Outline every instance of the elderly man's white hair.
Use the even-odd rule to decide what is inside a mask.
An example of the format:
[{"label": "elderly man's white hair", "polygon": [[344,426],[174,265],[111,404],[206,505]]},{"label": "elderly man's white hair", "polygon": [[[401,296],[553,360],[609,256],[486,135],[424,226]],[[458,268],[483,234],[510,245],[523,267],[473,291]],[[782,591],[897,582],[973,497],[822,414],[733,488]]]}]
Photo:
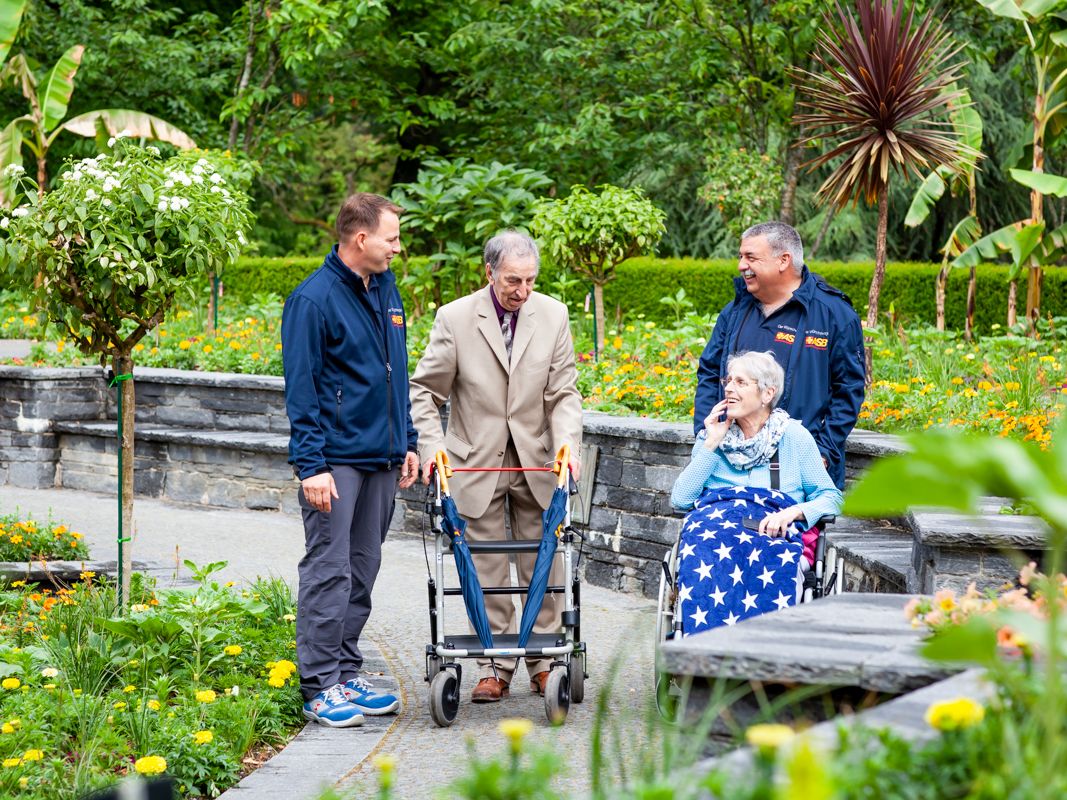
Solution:
[{"label": "elderly man's white hair", "polygon": [[534,240],[527,233],[514,229],[507,229],[496,234],[486,242],[484,249],[484,261],[490,268],[491,274],[495,277],[504,260],[511,258],[533,258],[539,270],[540,260],[538,248]]},{"label": "elderly man's white hair", "polygon": [[785,374],[783,369],[774,357],[771,351],[762,352],[756,351],[746,351],[730,356],[727,362],[727,373],[743,372],[756,382],[760,391],[773,387],[776,391],[769,405],[772,410],[776,407],[783,394]]}]

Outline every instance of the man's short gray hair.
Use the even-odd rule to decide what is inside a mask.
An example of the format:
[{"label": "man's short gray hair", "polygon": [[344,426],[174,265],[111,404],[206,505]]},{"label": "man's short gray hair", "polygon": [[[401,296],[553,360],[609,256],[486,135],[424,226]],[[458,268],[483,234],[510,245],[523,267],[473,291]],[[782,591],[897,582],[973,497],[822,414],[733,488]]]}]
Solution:
[{"label": "man's short gray hair", "polygon": [[727,363],[727,374],[733,373],[737,370],[742,371],[755,380],[761,392],[768,388],[774,388],[775,392],[769,406],[772,410],[776,407],[783,394],[785,377],[784,370],[775,358],[772,352],[747,351],[735,354],[729,357]]},{"label": "man's short gray hair", "polygon": [[777,221],[770,221],[757,224],[744,231],[741,237],[742,241],[751,238],[761,236],[766,238],[774,256],[780,256],[784,253],[789,253],[792,258],[792,263],[797,275],[801,275],[804,262],[804,255],[801,237],[793,227],[785,223]]},{"label": "man's short gray hair", "polygon": [[511,258],[528,258],[532,256],[539,270],[540,260],[538,248],[533,238],[524,232],[514,229],[507,229],[496,234],[486,242],[484,249],[484,261],[490,268],[491,274],[495,277],[504,260]]}]

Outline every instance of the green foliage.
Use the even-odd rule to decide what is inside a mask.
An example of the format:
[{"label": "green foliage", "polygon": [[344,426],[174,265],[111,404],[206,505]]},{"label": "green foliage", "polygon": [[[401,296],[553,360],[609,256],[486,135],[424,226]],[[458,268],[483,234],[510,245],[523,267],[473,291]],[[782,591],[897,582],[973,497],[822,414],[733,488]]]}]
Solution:
[{"label": "green foliage", "polygon": [[481,256],[481,247],[487,239],[502,229],[527,227],[537,193],[552,184],[547,176],[538,171],[496,162],[486,165],[472,163],[466,158],[453,160],[425,159],[415,182],[395,185],[393,198],[404,209],[403,224],[405,235],[413,237],[415,249],[430,254],[429,261],[406,264],[400,283],[414,297],[416,314],[430,301],[440,304],[444,298],[443,287],[454,291],[454,296],[463,296],[484,283],[484,266]]},{"label": "green foliage", "polygon": [[26,203],[1,220],[0,261],[10,285],[34,288],[31,293],[34,304],[86,354],[127,358],[135,344],[162,320],[177,291],[193,289],[195,282],[235,261],[251,220],[243,193],[228,190],[225,178],[214,170],[210,162],[194,153],[163,160],[155,147],[143,148],[119,139],[114,155],[70,162],[58,188],[39,199],[31,190]]},{"label": "green foliage", "polygon": [[743,230],[759,222],[777,218],[777,207],[783,183],[782,178],[768,154],[720,144],[714,147],[707,157],[706,184],[700,189],[700,199],[718,209],[733,238],[739,242]]},{"label": "green foliage", "polygon": [[[0,673],[19,678],[20,690],[0,690],[0,757],[6,764],[0,775],[0,793],[27,798],[75,798],[133,773],[136,758],[159,756],[185,796],[215,796],[237,781],[244,757],[251,746],[280,743],[299,725],[300,702],[292,658],[294,601],[288,587],[281,580],[261,581],[251,589],[239,589],[213,581],[209,567],[194,570],[201,579],[195,590],[157,591],[139,575],[133,583],[130,616],[114,617],[115,594],[87,572],[82,582],[63,592],[36,586],[0,591],[0,612],[8,622],[0,634]],[[24,755],[31,750],[41,750],[40,760]],[[264,591],[273,597],[269,605],[259,599]]]},{"label": "green foliage", "polygon": [[89,558],[89,552],[80,533],[72,532],[65,525],[57,524],[51,520],[41,525],[31,518],[22,519],[17,513],[0,516],[0,561],[17,562],[28,562],[42,560],[83,560]]},{"label": "green foliage", "polygon": [[598,187],[599,194],[589,191],[585,186],[574,186],[567,198],[540,201],[536,207],[532,227],[544,243],[547,254],[558,264],[588,278],[600,286],[612,279],[617,266],[628,259],[653,250],[664,230],[664,214],[638,190],[605,185]]}]

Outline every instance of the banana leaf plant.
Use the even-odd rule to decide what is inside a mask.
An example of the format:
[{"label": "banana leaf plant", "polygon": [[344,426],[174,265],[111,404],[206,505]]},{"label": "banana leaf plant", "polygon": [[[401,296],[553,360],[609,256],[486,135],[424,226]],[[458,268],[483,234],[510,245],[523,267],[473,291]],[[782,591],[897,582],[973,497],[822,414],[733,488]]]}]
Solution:
[{"label": "banana leaf plant", "polygon": [[[47,154],[57,136],[64,131],[87,137],[97,137],[103,146],[109,138],[126,131],[131,137],[165,141],[181,149],[195,148],[195,142],[177,127],[155,116],[129,109],[108,109],[91,111],[65,120],[75,85],[74,80],[85,50],[83,45],[75,45],[66,51],[39,81],[27,57],[22,52],[12,57],[0,72],[0,85],[12,80],[28,102],[28,113],[11,120],[0,132],[0,173],[11,165],[22,166],[22,149],[24,144],[36,158],[38,193],[42,197],[47,187]],[[0,188],[0,204],[8,208],[14,201],[10,181],[4,181]],[[6,32],[0,28],[0,38]]]},{"label": "banana leaf plant", "polygon": [[[905,219],[905,227],[916,227],[925,222],[934,206],[948,188],[954,197],[966,191],[969,201],[969,213],[955,224],[940,251],[943,255],[942,265],[937,276],[935,288],[936,314],[936,326],[938,330],[945,330],[945,308],[948,276],[951,269],[950,259],[957,257],[981,236],[981,227],[977,215],[976,171],[983,138],[983,126],[981,118],[974,108],[969,94],[964,90],[958,103],[953,103],[949,116],[953,126],[968,149],[959,162],[955,171],[944,165],[940,165],[928,175],[915,194]],[[976,297],[976,265],[971,265],[968,285],[965,321],[965,338],[972,339]]]},{"label": "banana leaf plant", "polygon": [[857,0],[854,12],[834,3],[834,13],[826,12],[813,57],[821,71],[795,70],[800,110],[795,119],[805,134],[800,144],[827,148],[803,165],[810,170],[834,162],[834,169],[817,191],[817,199],[839,209],[862,200],[878,207],[875,268],[869,291],[866,327],[873,330],[877,326],[879,297],[885,273],[890,181],[895,174],[904,180],[924,177],[924,171],[945,165],[954,172],[968,148],[947,118],[951,105],[961,100],[961,91],[953,88],[959,79],[963,63],[955,59],[959,51],[932,8],[917,19],[914,9],[901,0]]},{"label": "banana leaf plant", "polygon": [[1064,227],[1048,231],[1044,218],[1043,202],[1046,195],[1067,197],[1067,178],[1044,173],[1046,138],[1067,126],[1067,13],[1063,0],[977,0],[996,16],[1021,21],[1033,59],[1035,79],[1035,93],[1032,120],[1032,169],[1010,169],[1011,178],[1030,190],[1031,210],[1029,218],[1011,223],[980,239],[954,259],[952,267],[971,267],[983,261],[998,259],[1003,253],[1011,253],[1012,265],[1009,275],[1013,287],[1009,290],[1008,324],[1016,323],[1014,281],[1026,268],[1028,277],[1027,286],[1026,315],[1031,334],[1036,332],[1035,324],[1040,314],[1042,276],[1044,267],[1059,262],[1065,255],[1063,241],[1067,233]]}]

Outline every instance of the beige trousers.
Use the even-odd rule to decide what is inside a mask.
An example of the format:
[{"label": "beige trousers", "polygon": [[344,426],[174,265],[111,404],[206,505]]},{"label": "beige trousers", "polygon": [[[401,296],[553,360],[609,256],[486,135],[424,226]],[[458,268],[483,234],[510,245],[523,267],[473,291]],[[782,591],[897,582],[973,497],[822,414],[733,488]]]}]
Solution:
[{"label": "beige trousers", "polygon": [[[516,540],[540,540],[542,533],[542,509],[529,489],[526,476],[520,472],[502,472],[487,511],[482,517],[468,521],[467,537],[472,543],[506,538],[505,518],[509,511],[512,538]],[[492,634],[515,633],[522,613],[517,613],[512,595],[486,595],[484,599]],[[473,557],[482,587],[510,586],[509,557],[505,554],[480,554]],[[548,633],[561,631],[562,594],[547,593],[534,627],[535,633]],[[478,659],[479,679],[494,676],[493,661],[496,667],[496,676],[510,684],[516,666],[516,659],[485,659]],[[536,553],[515,555],[519,585],[528,586],[536,559]],[[557,551],[549,578],[549,585],[562,585],[564,576],[561,551]],[[526,658],[527,669],[531,677],[549,668],[553,658]],[[514,448],[509,442],[503,463],[503,467],[534,466],[541,465],[521,465]],[[536,477],[547,481],[555,479],[553,473],[538,473]],[[525,594],[517,596],[525,603]]]}]

